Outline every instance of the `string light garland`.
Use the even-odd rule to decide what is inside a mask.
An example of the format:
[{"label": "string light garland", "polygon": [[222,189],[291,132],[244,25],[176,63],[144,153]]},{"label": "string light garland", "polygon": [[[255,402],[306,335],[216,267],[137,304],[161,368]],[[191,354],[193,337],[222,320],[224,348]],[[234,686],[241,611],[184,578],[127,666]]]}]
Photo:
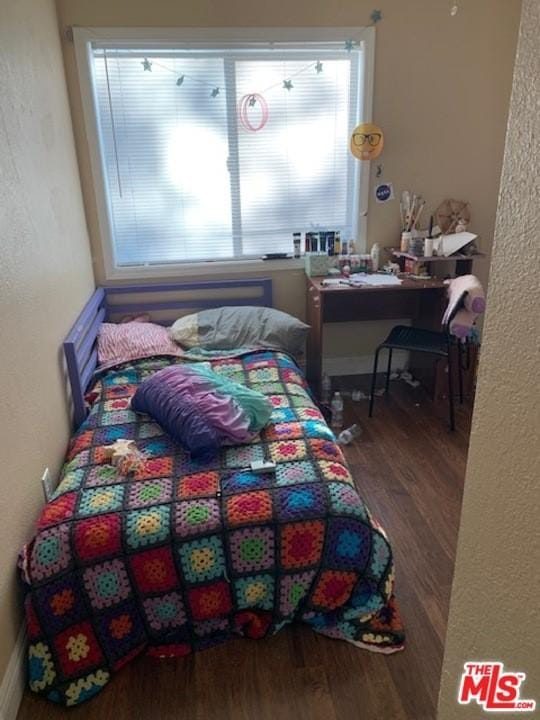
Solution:
[{"label": "string light garland", "polygon": [[[254,92],[247,95],[251,102],[250,106],[252,107],[256,104],[258,97],[262,97],[263,94],[279,87],[288,91],[292,90],[294,86],[292,79],[314,67],[317,76],[323,72],[323,64],[319,59],[316,62],[310,63],[302,68],[291,76],[270,86],[259,92]],[[378,9],[374,9],[370,14],[371,26],[375,25],[382,20],[383,16],[382,11]],[[176,86],[182,86],[186,77],[202,84],[211,85],[204,81],[184,73],[176,81]],[[344,48],[348,53],[360,45],[359,41],[352,39],[346,39],[344,42]],[[152,63],[146,57],[143,62],[143,70],[151,70]],[[216,97],[220,94],[220,87],[213,87],[211,94],[212,99]],[[154,61],[157,66],[169,71],[176,72],[170,68]]]},{"label": "string light garland", "polygon": [[[250,92],[241,98],[238,108],[240,125],[247,131],[256,132],[260,130],[266,125],[269,115],[268,103],[263,95],[278,88],[291,92],[294,88],[293,79],[309,70],[314,70],[317,76],[324,72],[324,63],[319,59],[315,62],[309,63],[290,76],[273,84],[259,92]],[[221,93],[220,87],[192,75],[185,73],[179,75],[177,70],[145,56],[141,62],[143,72],[152,72],[153,65],[157,67],[172,73],[176,76],[175,85],[180,88],[184,85],[186,78],[210,88],[210,97],[215,100]],[[260,105],[260,118],[257,124],[253,123],[249,115],[249,109],[257,106]],[[344,49],[350,53],[356,47],[360,45],[359,41],[347,38],[344,42]],[[371,25],[378,23],[382,18],[382,12],[375,8],[370,15]],[[104,49],[105,63],[107,62],[106,49]],[[457,5],[454,6],[457,13]],[[100,39],[97,33],[96,38]]]},{"label": "string light garland", "polygon": [[[292,79],[312,68],[314,69],[317,75],[322,74],[324,65],[319,59],[315,62],[309,63],[291,76],[276,83],[259,92],[253,92],[248,94],[249,100],[249,106],[253,107],[265,93],[279,87],[290,92],[294,87]],[[175,83],[177,87],[183,86],[186,79],[188,79],[211,88],[210,97],[217,98],[220,94],[221,88],[211,83],[186,73],[179,75],[177,71],[155,60],[150,60],[145,56],[141,62],[144,72],[151,72],[154,65],[176,75],[176,79]],[[383,16],[381,10],[375,8],[370,14],[371,25],[374,25],[381,21]],[[351,52],[356,47],[360,45],[359,41],[352,39],[348,39],[344,41],[344,48],[347,52]],[[457,3],[452,6],[451,13],[453,15],[457,13],[458,8]],[[97,34],[93,33],[97,39],[101,39]],[[85,29],[91,32],[89,28]]]},{"label": "string light garland", "polygon": [[[382,20],[383,16],[382,11],[378,9],[374,9],[370,14],[371,26],[375,26],[379,22]],[[346,51],[351,52],[354,48],[354,47],[359,45],[358,41],[351,39],[346,39],[344,46]]]},{"label": "string light garland", "polygon": [[[167,66],[155,60],[151,61],[146,57],[141,63],[144,71],[151,71],[154,66],[175,74],[177,78],[175,82],[176,86],[181,87],[184,83],[186,79],[188,79],[211,88],[210,97],[215,98],[220,95],[221,88],[192,75],[185,73],[178,75],[178,71]],[[269,86],[259,92],[253,92],[248,94],[255,105],[258,97],[266,93],[279,87],[288,91],[292,90],[294,86],[292,79],[314,68],[317,75],[323,72],[323,64],[319,59],[304,66],[292,75]],[[351,43],[358,45],[358,42],[351,41]]]}]

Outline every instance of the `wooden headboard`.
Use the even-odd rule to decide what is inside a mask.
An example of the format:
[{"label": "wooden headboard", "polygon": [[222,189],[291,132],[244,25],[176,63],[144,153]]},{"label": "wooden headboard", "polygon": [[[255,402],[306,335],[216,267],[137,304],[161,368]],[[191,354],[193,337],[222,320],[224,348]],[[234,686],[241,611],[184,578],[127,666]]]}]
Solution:
[{"label": "wooden headboard", "polygon": [[272,307],[272,281],[268,277],[255,279],[210,281],[168,284],[129,285],[98,287],[88,301],[63,342],[74,411],[74,424],[77,429],[88,414],[84,396],[97,367],[97,336],[101,322],[115,322],[126,316],[147,313],[153,321],[162,324],[172,324],[181,314],[224,306],[249,305]]}]

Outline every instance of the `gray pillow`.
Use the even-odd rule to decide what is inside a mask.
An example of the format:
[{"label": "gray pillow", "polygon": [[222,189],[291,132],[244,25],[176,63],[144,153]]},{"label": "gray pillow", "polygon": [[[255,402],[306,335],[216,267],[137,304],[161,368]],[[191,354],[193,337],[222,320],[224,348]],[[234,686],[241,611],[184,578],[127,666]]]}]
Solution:
[{"label": "gray pillow", "polygon": [[220,349],[225,350],[243,347],[262,347],[283,350],[295,356],[302,355],[309,326],[288,314],[271,308],[247,306],[228,306],[203,311],[183,317],[176,321],[170,329],[170,334],[173,340],[182,346],[189,348],[197,346],[208,349]]}]

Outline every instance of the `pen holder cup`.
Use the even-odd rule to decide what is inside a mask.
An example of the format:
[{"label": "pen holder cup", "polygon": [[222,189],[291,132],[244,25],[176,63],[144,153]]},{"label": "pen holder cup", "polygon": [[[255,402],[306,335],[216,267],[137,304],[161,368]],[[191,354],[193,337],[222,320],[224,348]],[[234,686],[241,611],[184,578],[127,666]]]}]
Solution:
[{"label": "pen holder cup", "polygon": [[400,247],[401,252],[407,253],[411,251],[412,233],[407,231],[403,231],[401,236]]},{"label": "pen holder cup", "polygon": [[413,239],[411,243],[410,250],[411,254],[417,257],[421,257],[424,256],[424,239],[418,237]]}]

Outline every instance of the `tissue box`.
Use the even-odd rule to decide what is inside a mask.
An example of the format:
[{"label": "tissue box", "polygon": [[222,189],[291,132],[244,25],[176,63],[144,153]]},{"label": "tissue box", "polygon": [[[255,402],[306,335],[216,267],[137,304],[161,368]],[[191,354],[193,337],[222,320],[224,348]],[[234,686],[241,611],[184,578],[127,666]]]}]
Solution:
[{"label": "tissue box", "polygon": [[320,254],[305,254],[305,272],[310,277],[327,276],[330,268],[335,267],[337,258],[335,256],[331,256]]}]

